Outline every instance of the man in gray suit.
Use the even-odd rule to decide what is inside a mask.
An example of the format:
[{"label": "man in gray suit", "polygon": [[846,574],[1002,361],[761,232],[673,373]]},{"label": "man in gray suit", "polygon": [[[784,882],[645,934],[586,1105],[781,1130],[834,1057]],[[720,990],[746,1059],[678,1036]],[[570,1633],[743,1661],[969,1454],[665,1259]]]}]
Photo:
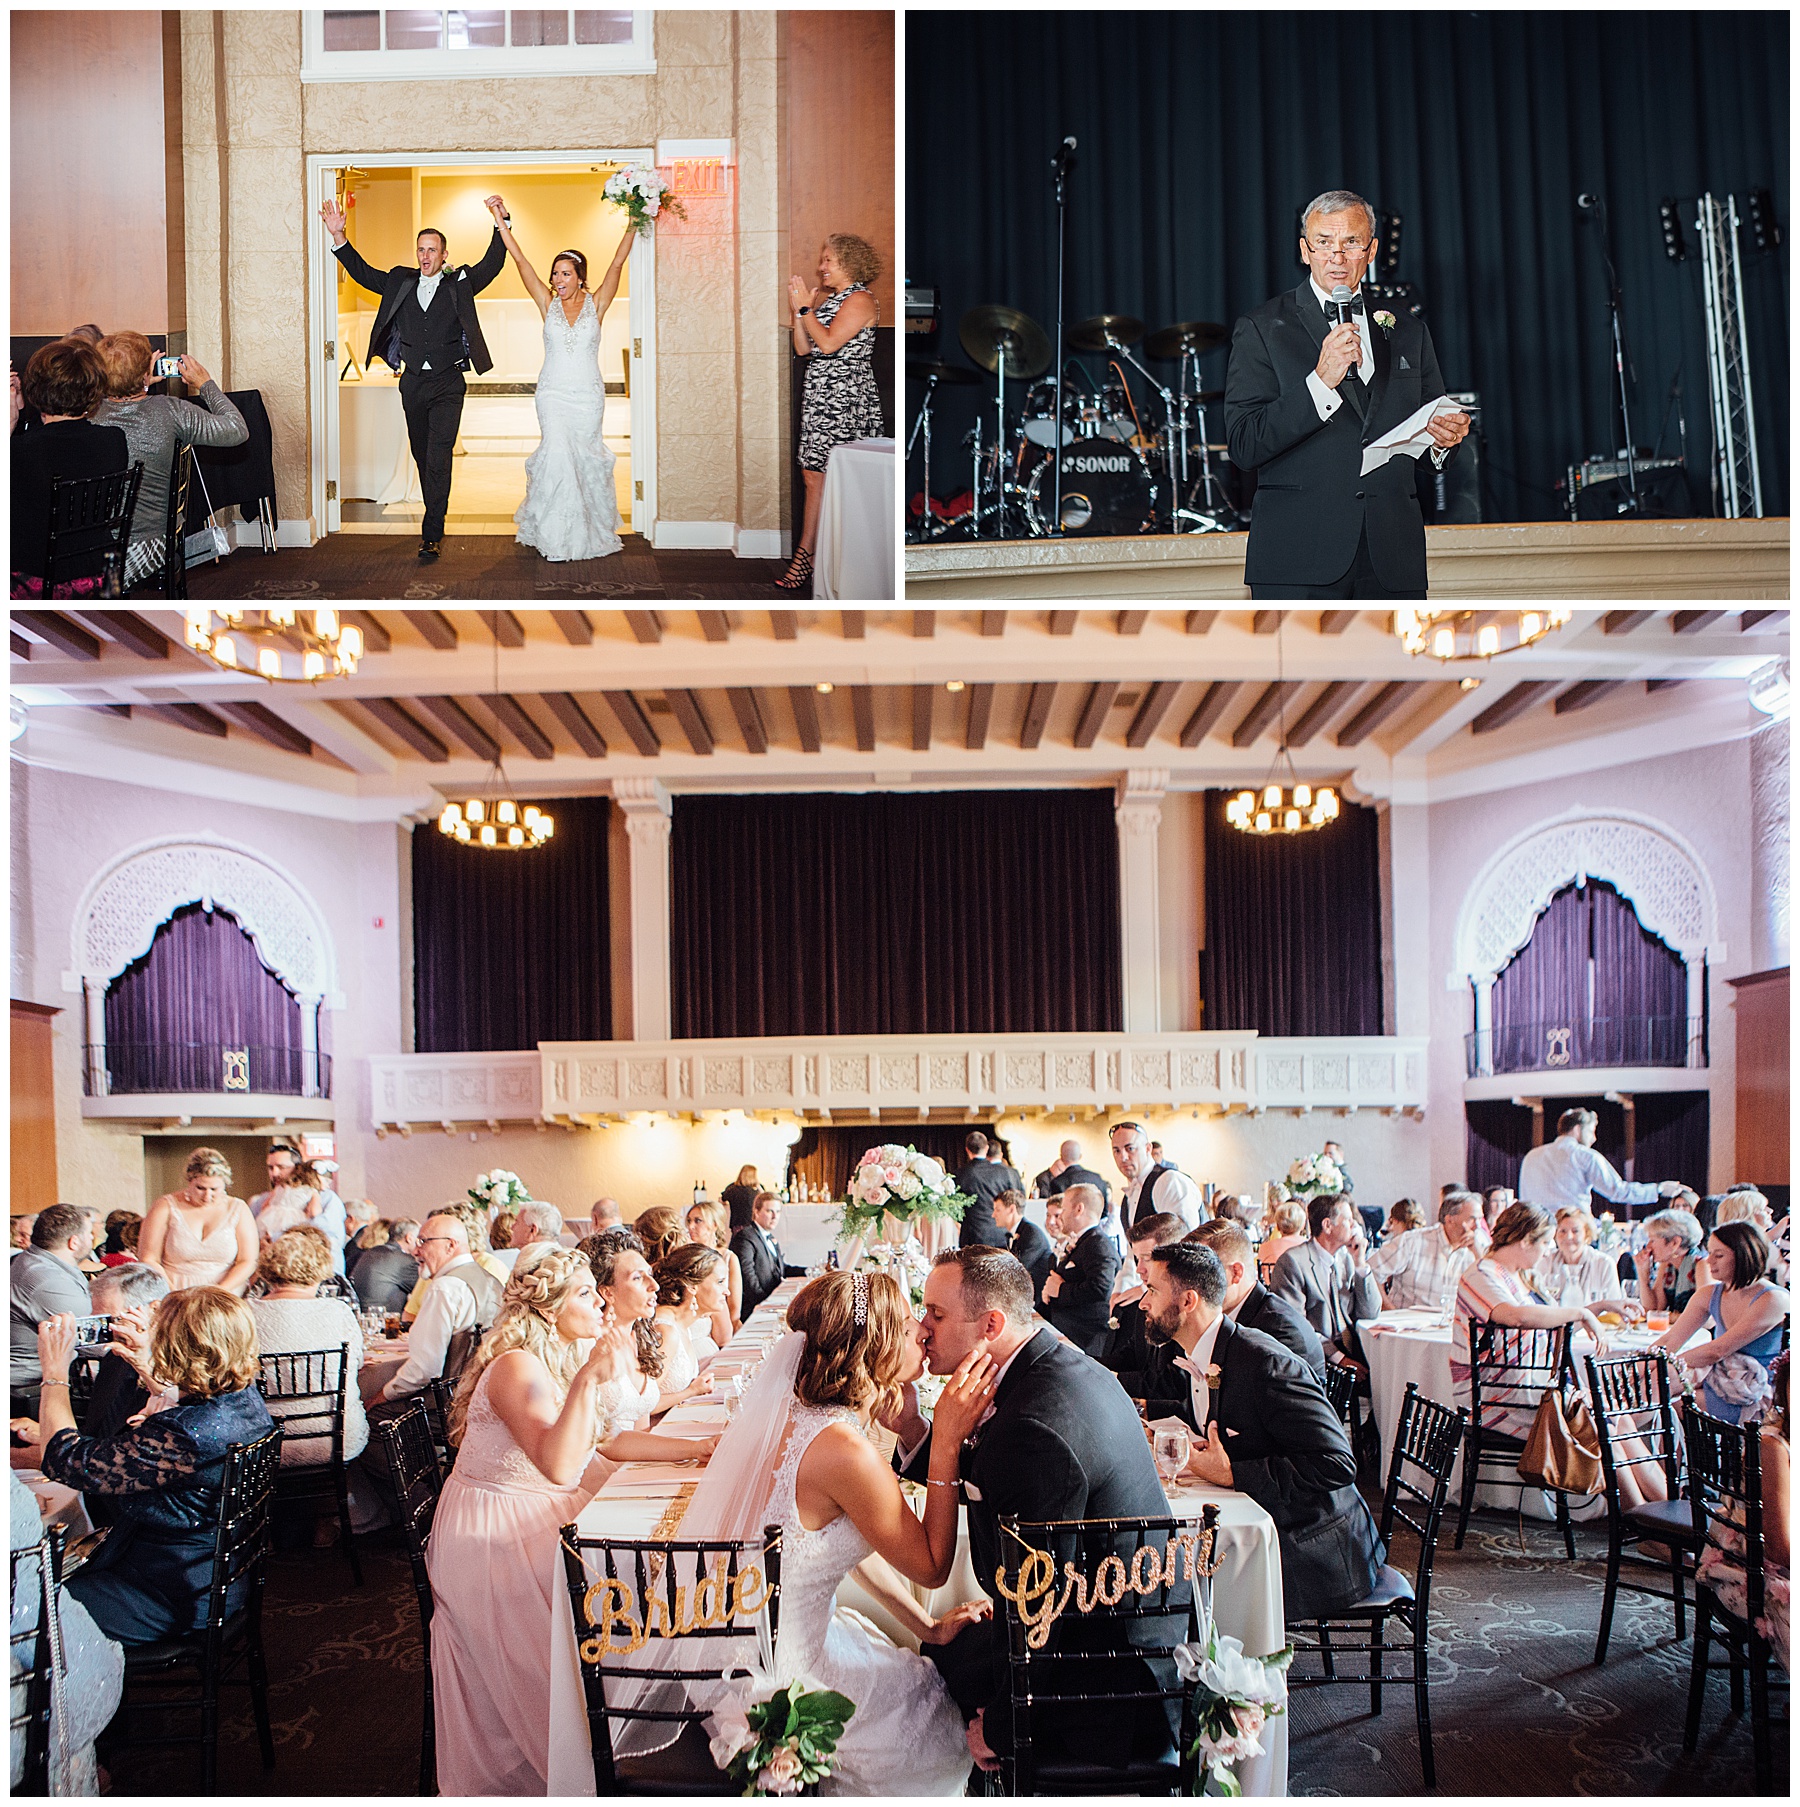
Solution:
[{"label": "man in gray suit", "polygon": [[11,1318],[10,1349],[12,1412],[14,1416],[37,1417],[41,1369],[39,1364],[37,1325],[60,1312],[84,1316],[92,1314],[88,1284],[78,1265],[94,1248],[95,1215],[82,1207],[58,1203],[40,1213],[33,1227],[31,1245],[11,1262],[9,1272]]},{"label": "man in gray suit", "polygon": [[1381,1308],[1381,1291],[1369,1267],[1366,1233],[1351,1203],[1337,1194],[1318,1194],[1307,1203],[1311,1240],[1286,1251],[1275,1264],[1268,1282],[1271,1291],[1297,1308],[1322,1338],[1328,1359],[1363,1366],[1356,1324],[1377,1319]]}]

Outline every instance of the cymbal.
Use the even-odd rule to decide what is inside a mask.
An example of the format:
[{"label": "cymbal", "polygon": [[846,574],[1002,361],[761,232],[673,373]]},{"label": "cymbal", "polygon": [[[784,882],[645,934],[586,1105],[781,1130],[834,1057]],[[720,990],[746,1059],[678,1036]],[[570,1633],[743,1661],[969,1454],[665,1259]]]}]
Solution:
[{"label": "cymbal", "polygon": [[1175,359],[1185,352],[1204,353],[1224,344],[1229,336],[1228,329],[1219,323],[1192,321],[1172,325],[1153,333],[1146,342],[1146,351],[1151,357],[1159,359]]},{"label": "cymbal", "polygon": [[1142,337],[1144,329],[1142,321],[1128,316],[1102,314],[1078,323],[1068,331],[1067,343],[1075,349],[1102,353],[1116,345],[1136,344]]},{"label": "cymbal", "polygon": [[942,385],[974,385],[980,381],[976,373],[962,366],[956,366],[944,361],[910,357],[906,361],[906,375],[924,381],[935,377]]},{"label": "cymbal", "polygon": [[999,351],[1005,346],[1007,376],[1027,380],[1039,375],[1050,365],[1051,347],[1047,335],[1035,321],[1018,310],[999,304],[986,304],[966,311],[959,325],[959,336],[964,349],[973,362],[989,372],[997,372],[1000,366]]}]

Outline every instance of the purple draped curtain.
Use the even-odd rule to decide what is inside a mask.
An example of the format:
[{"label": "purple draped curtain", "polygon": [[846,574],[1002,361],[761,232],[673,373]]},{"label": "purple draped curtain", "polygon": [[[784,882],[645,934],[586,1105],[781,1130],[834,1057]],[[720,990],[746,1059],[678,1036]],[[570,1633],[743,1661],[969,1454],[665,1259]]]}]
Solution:
[{"label": "purple draped curtain", "polygon": [[1205,946],[1200,955],[1204,1029],[1252,1029],[1266,1035],[1378,1035],[1384,1033],[1380,913],[1378,816],[1374,810],[1346,803],[1338,821],[1323,830],[1292,836],[1256,836],[1232,828],[1223,814],[1232,792],[1211,791],[1205,799]]},{"label": "purple draped curtain", "polygon": [[1710,1152],[1710,1096],[1705,1090],[1659,1093],[1641,1092],[1635,1095],[1635,1173],[1638,1178],[1655,1181],[1675,1178],[1703,1196],[1708,1192]]},{"label": "purple draped curtain", "polygon": [[303,1088],[301,1005],[262,961],[251,938],[231,914],[196,903],[181,908],[159,928],[148,952],[111,983],[104,1002],[109,1080],[113,1092],[219,1092],[225,1089],[224,1049],[249,1049],[248,1091],[297,1095]]},{"label": "purple draped curtain", "polygon": [[1116,828],[1110,791],[1060,790],[856,795],[681,796],[674,801],[671,853],[671,977],[676,1037],[1102,1031],[1121,1027],[1121,965]]}]

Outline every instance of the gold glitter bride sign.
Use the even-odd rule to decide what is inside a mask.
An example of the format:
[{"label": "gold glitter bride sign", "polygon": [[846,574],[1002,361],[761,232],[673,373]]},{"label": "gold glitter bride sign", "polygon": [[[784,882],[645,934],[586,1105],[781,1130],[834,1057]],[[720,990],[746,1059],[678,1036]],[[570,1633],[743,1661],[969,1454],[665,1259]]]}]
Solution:
[{"label": "gold glitter bride sign", "polygon": [[582,1602],[587,1623],[598,1635],[584,1640],[579,1649],[582,1661],[594,1664],[609,1656],[624,1656],[640,1650],[652,1638],[677,1638],[702,1630],[724,1629],[735,1619],[755,1617],[773,1593],[760,1566],[746,1566],[734,1576],[728,1575],[726,1559],[721,1555],[691,1588],[678,1584],[666,1591],[653,1582],[640,1616],[636,1594],[630,1584],[616,1579],[601,1580],[588,1589]]}]

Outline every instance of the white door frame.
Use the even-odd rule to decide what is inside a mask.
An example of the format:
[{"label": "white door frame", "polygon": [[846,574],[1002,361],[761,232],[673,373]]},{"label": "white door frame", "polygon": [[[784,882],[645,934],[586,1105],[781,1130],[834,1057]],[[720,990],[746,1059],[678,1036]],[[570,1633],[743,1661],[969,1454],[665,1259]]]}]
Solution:
[{"label": "white door frame", "polygon": [[[326,496],[327,473],[338,465],[339,418],[336,356],[326,357],[325,346],[336,342],[336,263],[321,225],[316,225],[318,204],[334,198],[337,172],[346,167],[444,169],[474,166],[541,165],[577,167],[623,163],[654,164],[655,148],[645,147],[590,150],[483,152],[402,152],[352,155],[311,153],[306,156],[308,255],[309,410],[311,425],[310,516],[329,533],[341,528],[341,500]],[[629,413],[634,491],[630,530],[653,542],[656,513],[655,261],[653,241],[640,234],[629,255],[629,329],[633,350]]]}]

